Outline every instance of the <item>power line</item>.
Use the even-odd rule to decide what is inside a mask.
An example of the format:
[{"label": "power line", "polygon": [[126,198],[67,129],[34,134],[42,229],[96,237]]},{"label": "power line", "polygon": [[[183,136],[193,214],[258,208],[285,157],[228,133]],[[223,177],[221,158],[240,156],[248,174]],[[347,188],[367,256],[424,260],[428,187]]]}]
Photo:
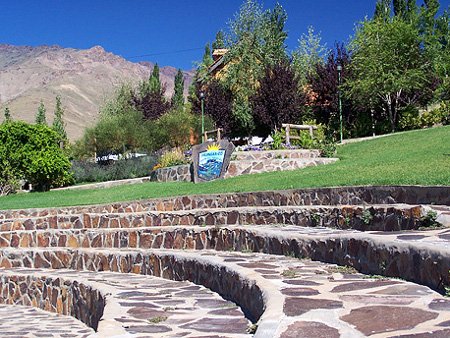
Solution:
[{"label": "power line", "polygon": [[179,54],[192,51],[202,50],[205,48],[189,48],[191,49],[186,49],[173,51],[161,52],[157,53],[147,54],[135,56],[124,56],[124,58],[129,59],[139,58],[144,57],[155,56],[162,55]]}]

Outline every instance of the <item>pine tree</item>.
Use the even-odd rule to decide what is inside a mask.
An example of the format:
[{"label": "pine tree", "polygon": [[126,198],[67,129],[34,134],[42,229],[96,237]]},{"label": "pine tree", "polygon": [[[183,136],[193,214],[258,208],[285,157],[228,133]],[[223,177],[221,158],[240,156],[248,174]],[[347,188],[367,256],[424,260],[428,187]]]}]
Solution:
[{"label": "pine tree", "polygon": [[179,108],[183,106],[184,104],[184,94],[183,96],[184,88],[184,77],[182,72],[180,68],[175,76],[174,87],[174,93],[172,97],[172,106],[175,107]]},{"label": "pine tree", "polygon": [[56,99],[56,105],[54,114],[54,118],[52,126],[53,130],[57,132],[60,137],[60,141],[64,142],[67,141],[67,134],[65,130],[65,124],[63,120],[64,110],[62,106],[61,100],[61,96],[57,96]]},{"label": "pine tree", "polygon": [[46,109],[42,100],[41,100],[39,105],[37,115],[36,113],[35,123],[39,125],[47,125],[46,116]]},{"label": "pine tree", "polygon": [[12,117],[11,116],[9,107],[5,107],[4,112],[4,121],[5,123],[10,122],[12,121]]}]

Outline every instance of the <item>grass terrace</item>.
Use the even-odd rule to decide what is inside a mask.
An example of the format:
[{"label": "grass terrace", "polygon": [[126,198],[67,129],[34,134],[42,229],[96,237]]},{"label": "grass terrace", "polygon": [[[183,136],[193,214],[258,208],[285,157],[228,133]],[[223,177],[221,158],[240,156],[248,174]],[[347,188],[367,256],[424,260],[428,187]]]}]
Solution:
[{"label": "grass terrace", "polygon": [[233,192],[258,191],[333,186],[372,185],[450,185],[450,126],[399,133],[376,139],[339,146],[336,155],[341,159],[337,163],[324,166],[306,168],[301,170],[248,175],[208,183],[196,184],[183,182],[167,183],[145,183],[137,185],[128,185],[104,189],[55,191],[41,193],[17,194],[0,198],[0,209],[13,209],[70,206],[96,204],[171,196]]}]

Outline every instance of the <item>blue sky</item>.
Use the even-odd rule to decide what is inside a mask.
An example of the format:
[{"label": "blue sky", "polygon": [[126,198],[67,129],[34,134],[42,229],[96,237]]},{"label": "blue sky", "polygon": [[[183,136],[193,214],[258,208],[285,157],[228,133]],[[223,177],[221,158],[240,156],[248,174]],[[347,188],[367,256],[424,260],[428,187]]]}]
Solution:
[{"label": "blue sky", "polygon": [[[189,69],[193,68],[194,62],[201,59],[205,43],[213,40],[216,32],[220,29],[225,29],[228,22],[238,10],[243,0],[49,0],[0,0],[0,44],[27,45],[55,45],[83,49],[98,45],[102,46],[109,51],[134,61],[147,61],[158,62],[161,66],[170,65],[178,68]],[[317,32],[321,31],[322,39],[330,48],[336,41],[346,41],[354,31],[355,23],[373,14],[376,0],[278,0],[288,13],[287,29],[289,36],[287,42],[289,51],[297,47],[300,36],[307,31],[308,26],[312,25]],[[263,1],[264,8],[273,8],[276,0]],[[447,7],[450,0],[441,0],[441,7]]]}]

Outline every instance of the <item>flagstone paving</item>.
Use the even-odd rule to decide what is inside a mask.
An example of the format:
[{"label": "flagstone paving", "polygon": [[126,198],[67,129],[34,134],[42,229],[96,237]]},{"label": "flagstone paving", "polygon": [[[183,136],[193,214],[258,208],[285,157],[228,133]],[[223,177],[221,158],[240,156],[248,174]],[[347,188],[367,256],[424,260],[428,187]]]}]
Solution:
[{"label": "flagstone paving", "polygon": [[[298,337],[409,337],[422,338],[450,336],[450,299],[441,296],[450,285],[450,187],[349,187],[180,197],[82,207],[9,211],[0,211],[0,303],[10,303],[0,306],[0,337],[208,337],[212,338],[237,337],[291,338]],[[421,228],[436,216],[441,228]],[[395,279],[379,275],[404,278]]]},{"label": "flagstone paving", "polygon": [[26,306],[0,304],[0,336],[7,338],[49,338],[53,337],[70,338],[77,338],[79,337],[86,338],[94,334],[94,330],[81,322],[70,316],[64,316],[54,313],[47,312],[37,308]]},{"label": "flagstone paving", "polygon": [[[252,253],[218,252],[210,250],[200,252],[173,250],[117,250],[113,253],[104,249],[78,249],[77,254],[92,262],[102,261],[101,257],[119,257],[135,256],[138,252],[142,257],[149,255],[160,260],[159,266],[161,275],[173,278],[181,270],[175,267],[169,274],[166,258],[178,262],[184,262],[183,267],[191,267],[186,275],[199,273],[191,264],[203,264],[199,271],[204,271],[206,266],[213,266],[219,270],[223,268],[234,276],[230,281],[236,281],[237,276],[250,284],[254,283],[260,290],[265,302],[265,310],[258,322],[257,337],[317,337],[327,331],[332,336],[355,337],[371,336],[376,337],[391,337],[432,332],[439,334],[450,334],[450,301],[429,288],[400,280],[384,278],[369,278],[350,269],[323,263],[286,257]],[[111,332],[153,337],[204,337],[208,336],[243,337],[250,324],[237,307],[200,287],[186,282],[176,282],[133,274],[78,272],[67,270],[34,269],[31,275],[73,280],[89,285],[108,295],[104,314],[98,328],[98,336],[115,337]],[[1,270],[1,276],[26,276],[30,273],[27,269],[13,268]],[[32,257],[39,249],[23,251],[22,256]],[[45,251],[49,254],[57,254],[59,249]],[[220,278],[227,279],[227,273],[223,272]],[[97,264],[93,262],[91,269],[98,269]],[[186,276],[178,275],[181,279]]]},{"label": "flagstone paving", "polygon": [[[59,317],[53,314],[40,318],[49,328],[42,327],[39,323],[39,332],[36,332],[36,321],[27,321],[22,319],[23,323],[18,323],[16,317],[11,318],[25,331],[34,331],[39,337],[44,337],[41,333],[52,328],[56,330],[61,325],[74,325],[74,330],[53,332],[63,337],[67,334],[82,336],[109,337],[125,335],[136,337],[205,337],[216,334],[233,338],[248,337],[247,331],[251,324],[236,304],[225,300],[215,293],[201,286],[185,281],[175,281],[143,275],[132,275],[109,272],[91,272],[87,271],[32,269],[18,269],[0,269],[0,276],[9,280],[9,292],[15,294],[16,302],[21,302],[28,292],[24,290],[22,295],[17,295],[20,291],[22,283],[26,283],[29,288],[38,288],[41,280],[54,279],[66,284],[73,283],[88,285],[94,289],[99,290],[106,298],[106,306],[96,334],[89,328],[71,317],[63,316]],[[8,322],[6,327],[0,326],[0,337],[12,335],[11,326]],[[26,312],[22,306],[20,313],[26,318],[34,316],[34,312]],[[29,282],[29,273],[37,282]],[[14,278],[22,280],[14,286]]]}]

